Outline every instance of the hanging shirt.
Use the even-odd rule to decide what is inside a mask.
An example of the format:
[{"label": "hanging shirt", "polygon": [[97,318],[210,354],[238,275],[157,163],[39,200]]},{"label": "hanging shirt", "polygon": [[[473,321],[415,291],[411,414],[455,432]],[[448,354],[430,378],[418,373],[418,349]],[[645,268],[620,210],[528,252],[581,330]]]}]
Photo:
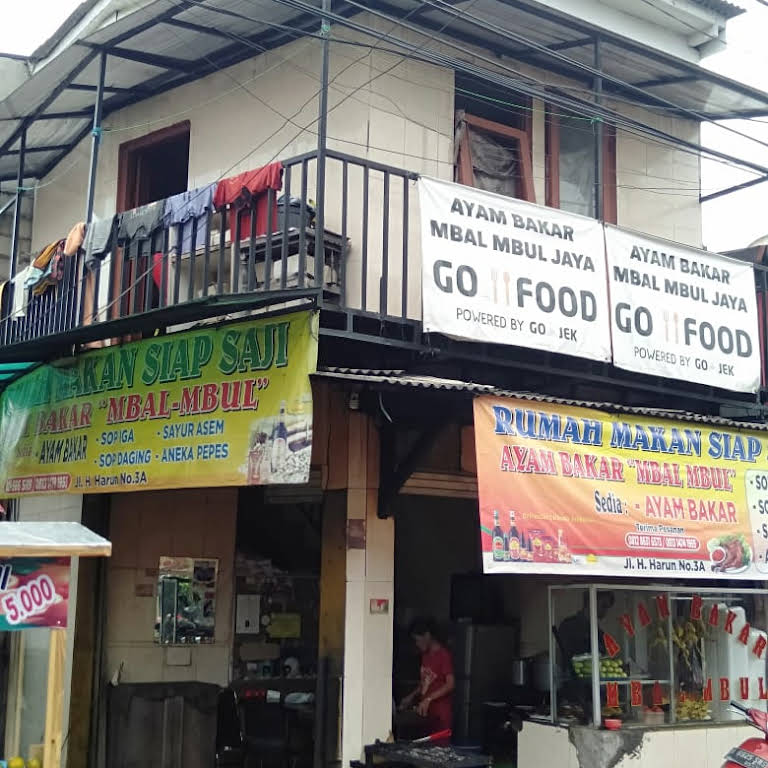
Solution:
[{"label": "hanging shirt", "polygon": [[141,238],[148,238],[163,225],[164,201],[158,201],[130,210],[118,215],[118,239],[123,240]]},{"label": "hanging shirt", "polygon": [[113,216],[104,219],[92,220],[87,229],[84,241],[84,246],[86,253],[86,265],[89,269],[93,269],[97,260],[102,260],[111,249],[112,243],[113,228],[115,217]]},{"label": "hanging shirt", "polygon": [[[421,658],[420,685],[421,699],[429,698],[432,694],[445,686],[448,676],[453,674],[453,663],[451,653],[441,645],[424,653]],[[432,700],[428,708],[427,717],[430,722],[430,727],[436,732],[452,728],[453,714],[453,694],[449,693],[437,699]]]},{"label": "hanging shirt", "polygon": [[205,244],[204,238],[208,236],[205,225],[208,211],[213,209],[213,198],[216,187],[216,183],[178,194],[165,200],[163,222],[165,227],[182,226],[182,240],[180,252],[177,244],[171,248],[171,253],[189,253],[193,249],[192,242],[192,221],[197,220],[197,234],[195,248]]},{"label": "hanging shirt", "polygon": [[[266,233],[268,229],[267,222],[268,214],[267,207],[268,197],[266,193],[269,188],[276,191],[281,190],[283,166],[279,161],[269,165],[228,178],[218,182],[213,200],[214,205],[217,209],[229,204],[230,208],[229,227],[231,240],[235,239],[238,212],[251,206],[254,200],[256,204],[256,222],[255,231],[256,235]],[[241,217],[240,240],[250,236],[250,213],[246,213]],[[269,229],[276,230],[276,206],[272,212],[273,222]]]}]

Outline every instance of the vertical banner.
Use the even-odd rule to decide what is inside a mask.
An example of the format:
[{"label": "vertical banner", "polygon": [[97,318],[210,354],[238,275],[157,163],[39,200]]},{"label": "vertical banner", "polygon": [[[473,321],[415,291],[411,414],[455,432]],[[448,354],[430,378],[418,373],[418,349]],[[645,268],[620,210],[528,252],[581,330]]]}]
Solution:
[{"label": "vertical banner", "polygon": [[0,559],[0,631],[17,630],[38,627],[49,627],[66,628],[67,622],[70,576],[70,558],[30,558]]},{"label": "vertical banner", "polygon": [[418,180],[422,236],[422,289],[424,330],[470,340],[525,347],[602,361],[610,361],[610,337],[603,229],[599,221],[456,184],[422,177]]},{"label": "vertical banner", "polygon": [[618,368],[736,391],[756,392],[760,381],[760,356],[754,273],[750,264],[606,225],[605,232],[609,275],[614,363]]},{"label": "vertical banner", "polygon": [[483,395],[475,400],[474,411],[483,564],[486,572],[556,573],[589,576],[610,575],[681,578],[765,580],[768,576],[768,432],[726,429],[696,423],[651,418]]},{"label": "vertical banner", "polygon": [[152,489],[307,483],[310,469],[313,417],[310,375],[316,369],[318,313],[302,312],[195,330],[94,351],[37,368],[8,386],[0,399],[0,484],[7,496],[40,493],[88,493]]}]

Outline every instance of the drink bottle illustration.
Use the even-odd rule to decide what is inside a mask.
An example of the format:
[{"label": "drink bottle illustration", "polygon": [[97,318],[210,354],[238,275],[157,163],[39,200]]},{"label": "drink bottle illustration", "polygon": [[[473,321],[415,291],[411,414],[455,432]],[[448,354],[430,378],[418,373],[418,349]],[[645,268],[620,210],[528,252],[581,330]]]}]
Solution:
[{"label": "drink bottle illustration", "polygon": [[505,560],[506,538],[499,524],[499,514],[497,510],[494,510],[494,526],[492,534],[492,557],[494,562],[502,562]]}]

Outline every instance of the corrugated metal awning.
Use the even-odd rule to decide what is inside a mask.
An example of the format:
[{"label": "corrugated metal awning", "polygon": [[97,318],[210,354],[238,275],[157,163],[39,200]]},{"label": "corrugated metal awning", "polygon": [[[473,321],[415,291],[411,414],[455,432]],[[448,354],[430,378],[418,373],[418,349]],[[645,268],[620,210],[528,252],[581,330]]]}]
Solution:
[{"label": "corrugated metal awning", "polygon": [[726,0],[691,0],[694,4],[715,12],[729,19],[745,13],[744,9]]},{"label": "corrugated metal awning", "polygon": [[0,557],[44,557],[89,556],[110,556],[112,546],[110,542],[79,523],[73,522],[1,522],[0,527]]},{"label": "corrugated metal awning", "polygon": [[[184,2],[150,0],[134,10],[115,0],[111,9],[107,3],[84,2],[55,35],[28,61],[33,74],[0,103],[0,179],[15,179],[20,134],[27,125],[26,177],[42,178],[55,168],[91,130],[100,51],[108,52],[104,116],[307,35],[319,35],[319,0],[191,0]],[[442,29],[458,41],[490,50],[499,56],[522,62],[583,82],[585,104],[591,100],[592,75],[582,69],[594,61],[593,40],[600,33],[605,95],[629,99],[689,116],[692,110],[708,118],[743,117],[768,114],[768,94],[664,52],[591,25],[573,15],[554,10],[532,0],[476,0],[472,4],[473,23],[466,8],[457,19],[454,3],[426,3],[421,0],[370,0],[339,0],[332,10],[340,25],[367,10],[402,20],[428,36]],[[697,4],[730,17],[740,10],[723,0],[697,0]],[[499,19],[506,32],[513,30],[531,44],[544,47],[536,52],[499,34]],[[487,28],[478,29],[478,21],[488,20]],[[110,9],[118,20],[106,22]],[[75,162],[88,162],[86,152]],[[389,47],[388,35],[380,36]]]},{"label": "corrugated metal awning", "polygon": [[740,429],[748,429],[768,432],[768,424],[742,421],[718,416],[697,414],[689,411],[638,406],[632,406],[602,401],[590,401],[558,397],[527,391],[508,390],[494,385],[410,373],[400,370],[387,370],[336,368],[320,368],[314,375],[318,378],[377,388],[419,389],[461,393],[473,396],[484,395],[494,395],[536,402],[587,408],[612,413],[623,413],[646,417],[670,419]]}]

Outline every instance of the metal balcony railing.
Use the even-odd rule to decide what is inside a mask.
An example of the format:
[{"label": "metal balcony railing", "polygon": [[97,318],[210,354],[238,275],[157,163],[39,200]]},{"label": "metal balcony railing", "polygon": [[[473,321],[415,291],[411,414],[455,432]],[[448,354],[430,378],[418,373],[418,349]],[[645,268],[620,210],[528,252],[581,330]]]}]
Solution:
[{"label": "metal balcony railing", "polygon": [[266,205],[261,197],[235,212],[231,227],[231,207],[209,212],[200,220],[162,227],[147,236],[126,239],[113,232],[115,246],[106,258],[87,262],[85,251],[63,259],[60,279],[38,296],[17,278],[6,285],[0,320],[0,348],[56,337],[72,341],[105,339],[155,325],[160,326],[306,299],[344,314],[355,314],[413,323],[420,313],[417,279],[419,266],[410,259],[416,233],[411,223],[411,173],[340,153],[327,153],[325,226],[323,232],[316,230],[314,205],[317,155],[313,152],[284,161],[282,191],[266,190]]},{"label": "metal balcony railing", "polygon": [[[368,335],[382,336],[394,329],[399,341],[420,342],[421,292],[421,257],[419,217],[412,172],[331,150],[326,159],[324,230],[315,227],[317,152],[312,152],[283,161],[283,182],[281,191],[267,190],[267,200],[255,200],[232,216],[231,208],[207,212],[202,221],[162,227],[147,237],[117,240],[109,258],[87,265],[84,251],[64,260],[61,279],[39,296],[13,281],[3,289],[0,320],[0,356],[24,356],[31,342],[68,345],[114,338],[134,338],[161,328],[309,302],[324,309],[330,331],[341,335],[361,329]],[[768,268],[756,263],[755,273],[762,368],[762,388],[768,387]],[[17,291],[26,291],[21,303]]]}]

